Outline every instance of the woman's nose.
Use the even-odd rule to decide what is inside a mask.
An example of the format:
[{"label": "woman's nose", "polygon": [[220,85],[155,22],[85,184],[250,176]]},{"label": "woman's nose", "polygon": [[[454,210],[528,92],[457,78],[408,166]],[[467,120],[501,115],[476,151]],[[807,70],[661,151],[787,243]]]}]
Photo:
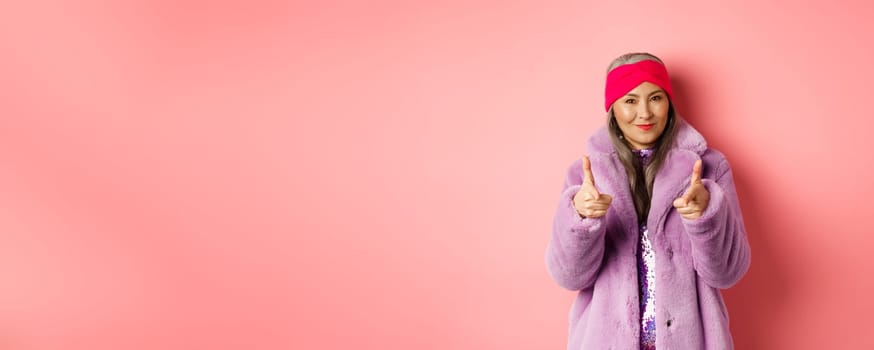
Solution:
[{"label": "woman's nose", "polygon": [[647,103],[641,103],[639,107],[637,113],[638,117],[641,118],[646,119],[650,118],[654,115],[653,114]]}]

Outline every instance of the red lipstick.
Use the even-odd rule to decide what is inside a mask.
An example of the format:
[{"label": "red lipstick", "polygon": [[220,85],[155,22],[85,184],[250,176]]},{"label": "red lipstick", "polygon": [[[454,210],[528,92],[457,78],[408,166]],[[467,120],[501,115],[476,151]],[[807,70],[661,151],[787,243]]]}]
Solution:
[{"label": "red lipstick", "polygon": [[642,125],[635,125],[639,128],[645,131],[649,130],[655,125],[653,124],[644,124]]}]

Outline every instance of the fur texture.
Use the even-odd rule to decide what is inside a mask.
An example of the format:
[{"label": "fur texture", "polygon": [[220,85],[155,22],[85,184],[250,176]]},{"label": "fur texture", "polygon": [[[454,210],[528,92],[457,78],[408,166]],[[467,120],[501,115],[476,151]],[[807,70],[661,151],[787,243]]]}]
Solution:
[{"label": "fur texture", "polygon": [[[680,119],[676,146],[670,151],[654,182],[652,204],[647,224],[656,256],[656,345],[658,349],[733,349],[727,313],[720,291],[733,285],[747,272],[750,262],[750,250],[729,164],[721,153],[708,147],[703,137],[689,124]],[[582,182],[581,160],[577,160],[569,167],[545,256],[547,270],[559,286],[578,292],[569,312],[568,349],[638,349],[640,323],[636,255],[639,237],[636,216],[625,172],[609,139],[607,127],[603,127],[590,138],[587,146],[596,187],[601,193],[613,196],[613,202],[606,216],[599,218],[582,218],[574,209],[572,201]],[[686,220],[677,213],[672,204],[689,186],[693,165],[698,158],[703,160],[702,180],[711,197],[708,206],[700,219]]]}]

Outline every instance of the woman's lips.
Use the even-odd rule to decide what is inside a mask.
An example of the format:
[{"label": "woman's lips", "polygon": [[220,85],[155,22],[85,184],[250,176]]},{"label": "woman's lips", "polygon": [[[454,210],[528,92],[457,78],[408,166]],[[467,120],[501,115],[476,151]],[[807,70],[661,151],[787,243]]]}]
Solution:
[{"label": "woman's lips", "polygon": [[645,131],[649,130],[655,125],[653,124],[645,124],[643,125],[635,125],[639,128]]}]

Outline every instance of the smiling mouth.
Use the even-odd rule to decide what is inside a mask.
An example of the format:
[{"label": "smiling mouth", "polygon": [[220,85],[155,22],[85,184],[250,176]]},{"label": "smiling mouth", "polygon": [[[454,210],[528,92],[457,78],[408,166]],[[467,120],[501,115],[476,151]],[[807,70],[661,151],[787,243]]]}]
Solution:
[{"label": "smiling mouth", "polygon": [[649,130],[655,125],[653,124],[645,124],[643,125],[635,125],[639,128],[645,131]]}]

